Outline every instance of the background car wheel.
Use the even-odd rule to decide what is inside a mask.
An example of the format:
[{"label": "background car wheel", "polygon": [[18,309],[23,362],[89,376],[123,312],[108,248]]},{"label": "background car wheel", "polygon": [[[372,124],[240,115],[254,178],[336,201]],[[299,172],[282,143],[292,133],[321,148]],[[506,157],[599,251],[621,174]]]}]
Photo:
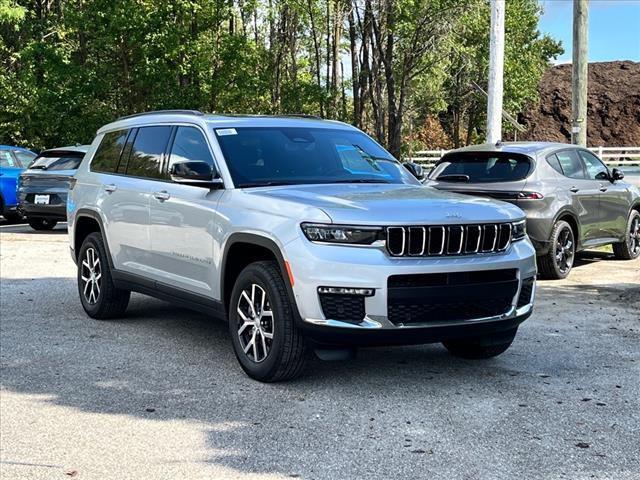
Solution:
[{"label": "background car wheel", "polygon": [[308,356],[306,341],[296,326],[291,302],[277,264],[271,261],[263,261],[250,264],[239,275],[232,292],[229,308],[229,328],[235,354],[243,369],[250,377],[263,382],[274,382],[295,378],[303,372]]},{"label": "background car wheel", "polygon": [[20,214],[16,213],[4,213],[3,216],[8,222],[13,223],[18,223],[22,221],[23,221],[23,217]]},{"label": "background car wheel", "polygon": [[468,359],[488,359],[499,355],[505,352],[511,345],[517,332],[517,328],[515,329],[486,336],[468,339],[445,341],[443,344],[451,354],[457,357]]},{"label": "background car wheel", "polygon": [[48,219],[40,218],[29,218],[28,221],[29,225],[35,230],[40,231],[44,231],[51,230],[57,225],[57,221]]},{"label": "background car wheel", "polygon": [[545,255],[538,257],[538,266],[542,279],[562,279],[567,277],[571,270],[575,258],[576,248],[575,236],[572,227],[565,221],[558,221],[553,228],[551,236],[551,244],[549,252]]},{"label": "background car wheel", "polygon": [[97,319],[107,319],[120,317],[126,310],[130,297],[129,291],[116,288],[113,282],[106,249],[100,233],[92,233],[85,238],[79,253],[77,262],[78,268],[77,277],[78,289],[82,305],[86,313],[91,317]]},{"label": "background car wheel", "polygon": [[627,226],[627,234],[624,242],[616,243],[612,244],[614,254],[617,259],[630,260],[640,257],[640,212],[633,210],[630,215]]}]

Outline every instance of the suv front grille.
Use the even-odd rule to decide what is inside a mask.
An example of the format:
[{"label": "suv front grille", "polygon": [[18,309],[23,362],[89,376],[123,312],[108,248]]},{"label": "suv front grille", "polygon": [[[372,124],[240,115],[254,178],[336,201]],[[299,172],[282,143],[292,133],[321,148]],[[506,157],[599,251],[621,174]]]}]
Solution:
[{"label": "suv front grille", "polygon": [[409,256],[413,257],[469,254],[478,253],[492,253],[506,250],[511,243],[511,226],[508,222],[500,224],[447,225],[439,226],[400,226],[386,227],[386,248],[390,255],[397,257]]},{"label": "suv front grille", "polygon": [[388,319],[396,325],[450,321],[461,321],[502,315],[509,311],[518,288],[517,270],[513,269],[427,274],[397,275],[388,277]]}]

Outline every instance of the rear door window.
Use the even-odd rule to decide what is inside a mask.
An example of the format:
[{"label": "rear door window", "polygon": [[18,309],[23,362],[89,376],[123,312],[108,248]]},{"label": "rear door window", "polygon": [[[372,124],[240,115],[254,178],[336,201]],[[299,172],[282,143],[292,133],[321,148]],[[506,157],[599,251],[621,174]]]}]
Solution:
[{"label": "rear door window", "polygon": [[41,153],[29,167],[30,170],[45,170],[49,171],[60,170],[74,170],[78,168],[84,156],[84,152],[72,151],[50,151]]},{"label": "rear door window", "polygon": [[429,178],[433,180],[448,182],[478,183],[511,182],[521,180],[527,177],[532,169],[532,161],[527,155],[499,152],[459,152],[445,155],[441,161],[434,169]]},{"label": "rear door window", "polygon": [[140,127],[133,143],[131,154],[127,165],[126,174],[132,176],[160,179],[164,177],[162,168],[162,164],[172,128],[171,126],[148,126],[150,127]]},{"label": "rear door window", "polygon": [[562,169],[562,172],[565,176],[576,179],[585,179],[587,178],[582,164],[575,150],[563,150],[555,154]]},{"label": "rear door window", "polygon": [[91,164],[91,170],[93,171],[107,173],[114,173],[116,169],[128,132],[127,130],[118,130],[120,131],[109,132],[105,134],[95,154]]}]

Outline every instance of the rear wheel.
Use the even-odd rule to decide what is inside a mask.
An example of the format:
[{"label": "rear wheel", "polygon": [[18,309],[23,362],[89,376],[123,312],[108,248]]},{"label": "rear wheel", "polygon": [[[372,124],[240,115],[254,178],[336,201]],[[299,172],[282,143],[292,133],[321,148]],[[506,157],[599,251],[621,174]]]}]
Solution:
[{"label": "rear wheel", "polygon": [[517,332],[517,327],[516,329],[485,336],[468,339],[445,341],[443,344],[451,354],[457,357],[468,359],[488,359],[499,355],[505,352],[511,345]]},{"label": "rear wheel", "polygon": [[633,210],[630,215],[628,220],[625,241],[612,244],[614,254],[617,259],[630,260],[640,257],[640,212]]},{"label": "rear wheel", "polygon": [[35,230],[40,231],[44,231],[51,230],[57,225],[57,221],[44,218],[29,218],[28,221],[29,225]]},{"label": "rear wheel", "polygon": [[294,378],[302,373],[308,357],[306,341],[295,324],[293,309],[284,281],[276,263],[271,261],[261,261],[250,264],[240,274],[234,286],[229,307],[229,328],[235,353],[243,369],[250,377],[263,382],[275,382]]},{"label": "rear wheel", "polygon": [[562,279],[567,277],[571,270],[575,258],[576,248],[575,236],[572,228],[570,224],[561,220],[554,225],[551,236],[551,244],[548,254],[538,257],[538,266],[542,279]]},{"label": "rear wheel", "polygon": [[23,217],[20,214],[11,212],[13,213],[4,213],[3,215],[6,220],[11,223],[18,223],[22,221],[23,221]]},{"label": "rear wheel", "polygon": [[90,233],[83,242],[78,256],[77,284],[82,305],[86,313],[91,317],[97,319],[107,319],[120,317],[126,310],[130,297],[129,291],[116,288],[113,281],[104,243],[99,233]]}]

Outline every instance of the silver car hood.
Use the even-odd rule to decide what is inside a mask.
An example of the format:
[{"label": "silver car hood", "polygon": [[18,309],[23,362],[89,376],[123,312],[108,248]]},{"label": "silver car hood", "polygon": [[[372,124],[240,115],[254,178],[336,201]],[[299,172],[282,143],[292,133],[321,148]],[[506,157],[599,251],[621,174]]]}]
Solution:
[{"label": "silver car hood", "polygon": [[265,197],[312,206],[321,209],[337,224],[401,225],[475,223],[511,221],[524,218],[524,212],[514,205],[494,200],[440,191],[430,187],[399,184],[323,184],[321,185],[302,185],[248,189],[244,191],[257,197]]}]

